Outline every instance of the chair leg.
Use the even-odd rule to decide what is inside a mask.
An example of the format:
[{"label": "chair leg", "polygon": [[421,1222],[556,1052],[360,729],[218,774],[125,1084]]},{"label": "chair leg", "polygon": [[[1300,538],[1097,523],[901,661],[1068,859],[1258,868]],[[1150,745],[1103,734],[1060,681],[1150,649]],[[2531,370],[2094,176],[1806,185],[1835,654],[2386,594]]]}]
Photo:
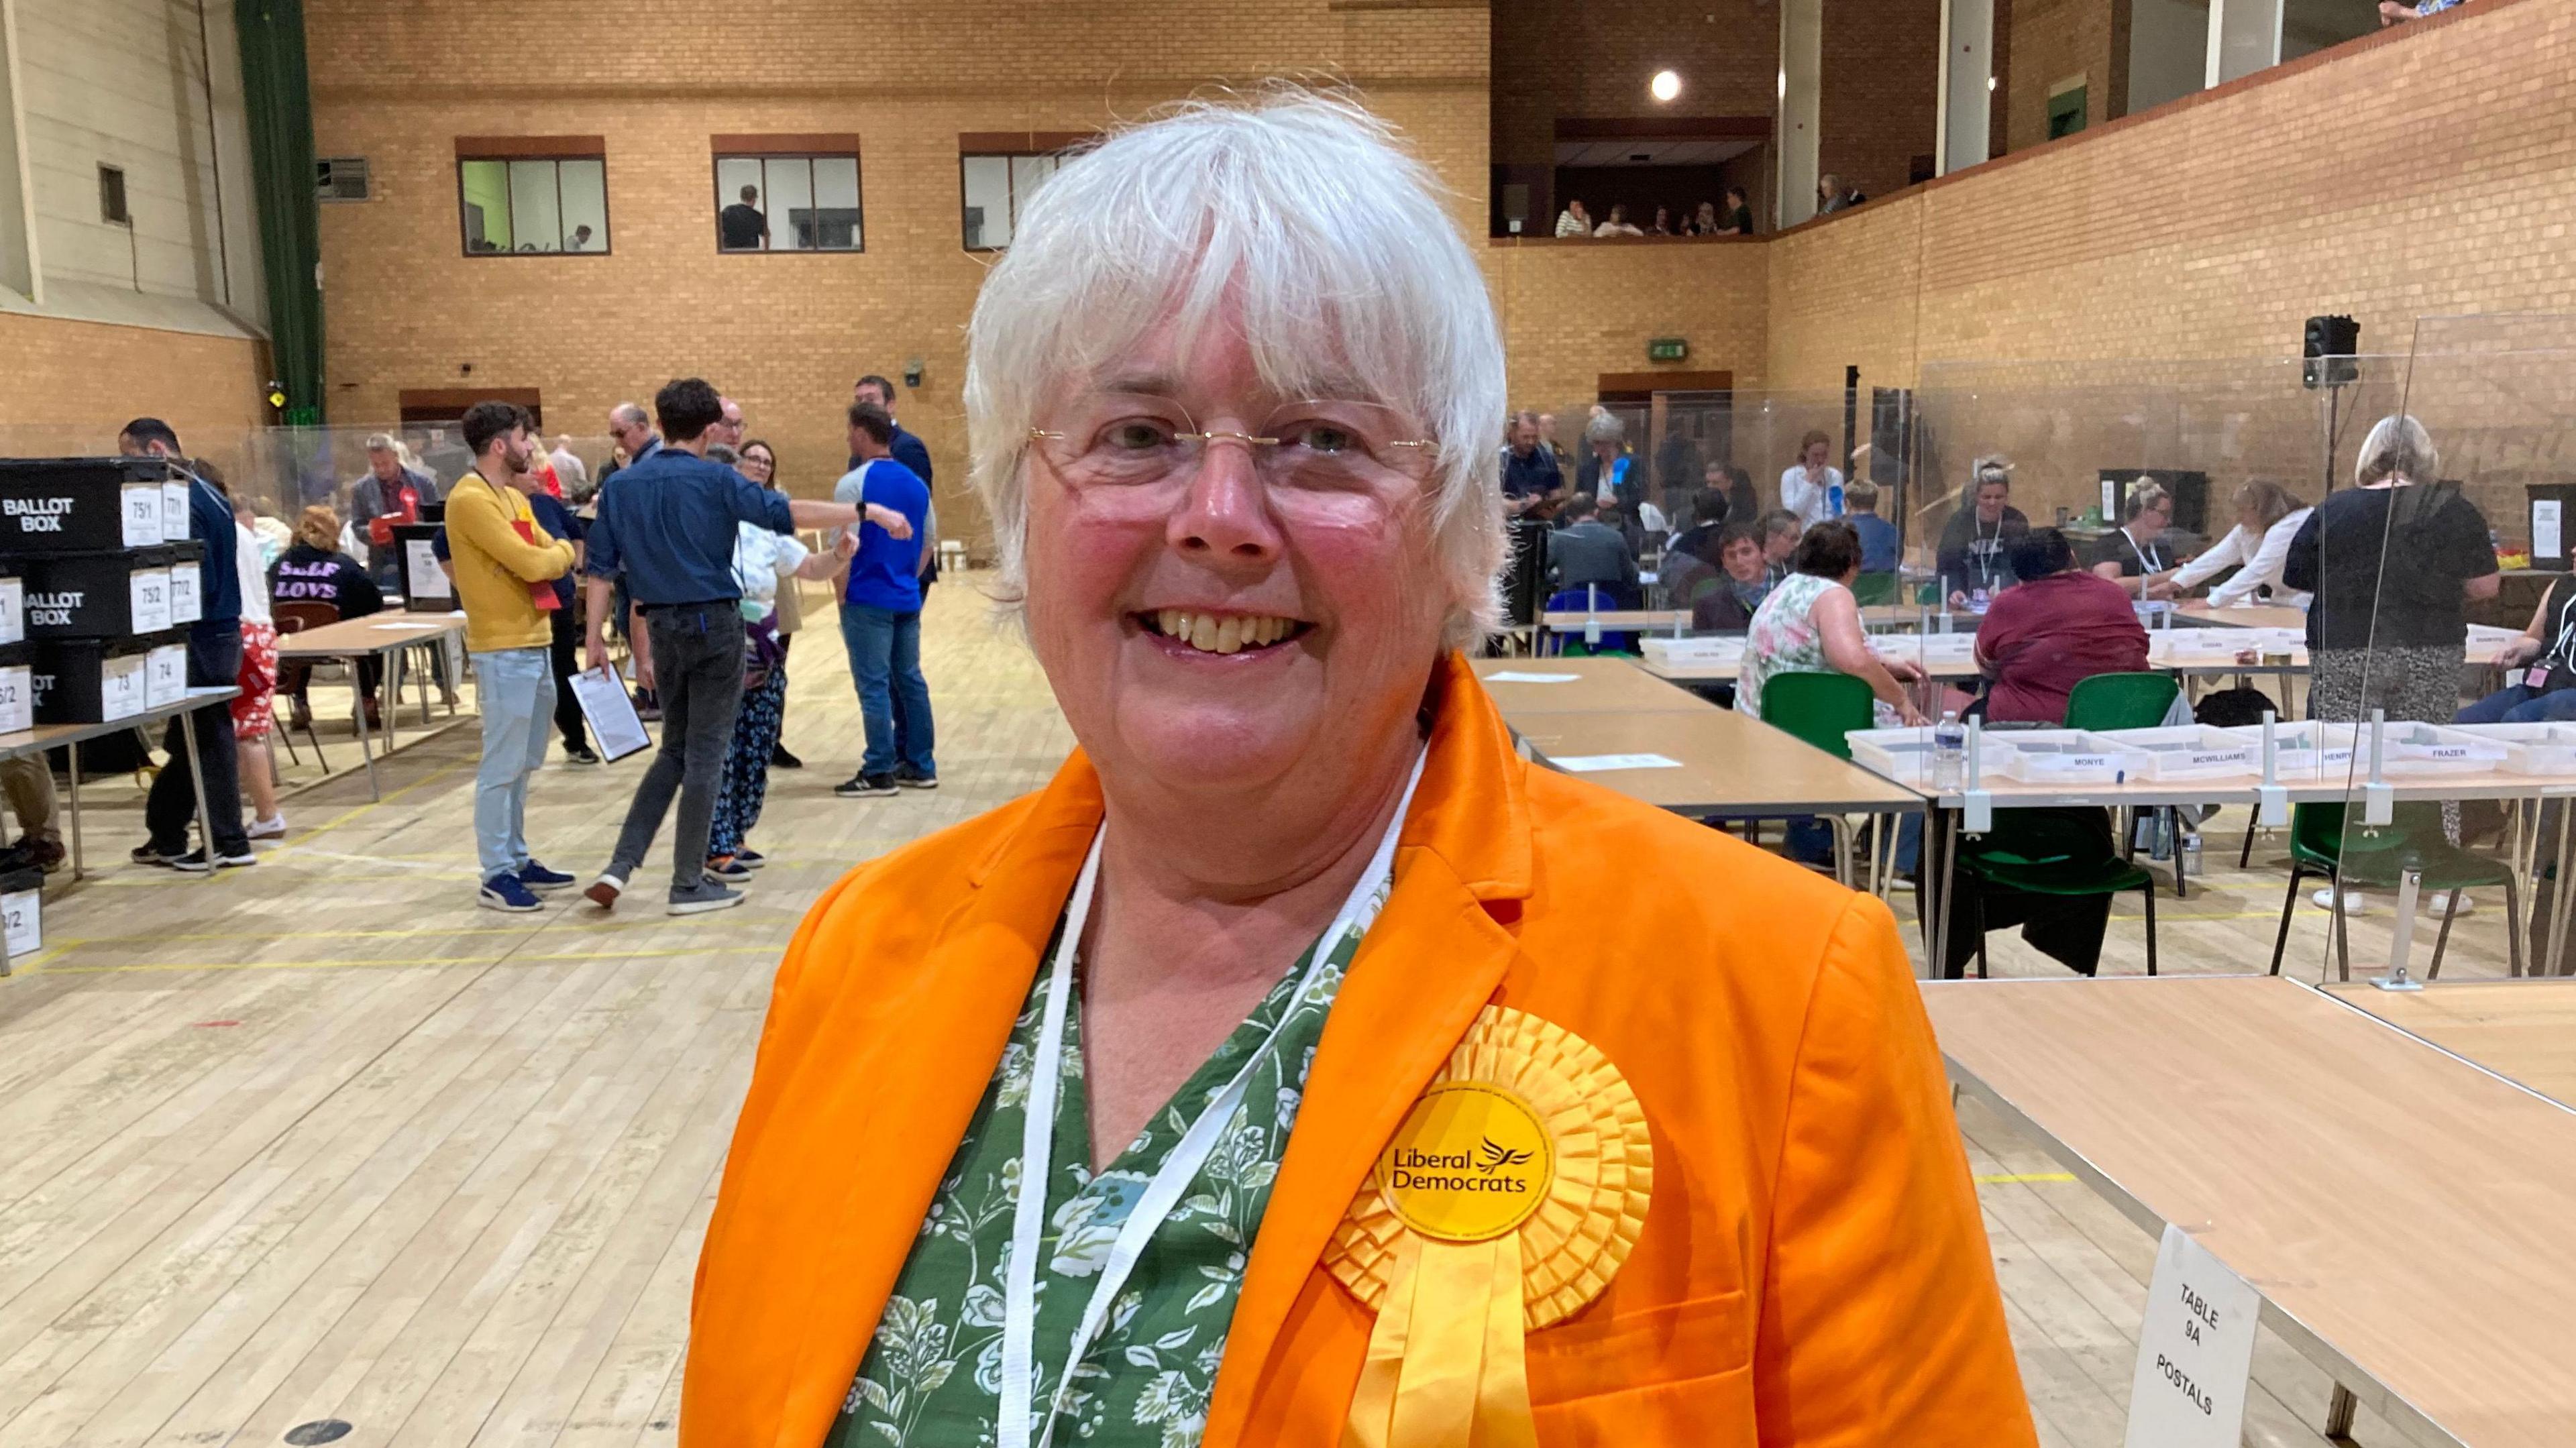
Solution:
[{"label": "chair leg", "polygon": [[2281,914],[2274,952],[2269,974],[2279,976],[2286,948],[2286,940],[2293,916],[2303,873],[2302,865],[2294,860]]},{"label": "chair leg", "polygon": [[2146,974],[2150,977],[2157,976],[2158,970],[2155,907],[2156,888],[2151,878],[2142,888],[2145,910],[2146,954]]},{"label": "chair leg", "polygon": [[2239,867],[2240,871],[2249,869],[2251,852],[2258,826],[2250,811],[2240,852]]},{"label": "chair leg", "polygon": [[2509,871],[2503,885],[2507,898],[2510,975],[2518,979],[2524,972],[2522,949],[2522,931],[2518,901],[2518,886]]},{"label": "chair leg", "polygon": [[2187,890],[2182,830],[2178,807],[2167,806],[2165,810],[2167,836],[2173,865],[2173,882],[2175,895],[2178,900],[2186,898]]},{"label": "chair leg", "polygon": [[1833,840],[1835,876],[1838,884],[1846,888],[1851,887],[1851,865],[1856,848],[1848,818],[1840,815],[1827,816]]},{"label": "chair leg", "polygon": [[2427,982],[2437,979],[2441,962],[2462,891],[2455,888],[2447,892],[2446,907],[2438,932],[2433,952],[2424,977]]},{"label": "chair leg", "polygon": [[2346,924],[2346,912],[2342,906],[2340,878],[2338,870],[2330,878],[2333,923],[2340,981],[2348,982],[2350,978],[2348,935]]},{"label": "chair leg", "polygon": [[1988,960],[1986,937],[1985,933],[1981,931],[1978,936],[1976,957],[1977,975],[1981,980],[1990,978]]}]

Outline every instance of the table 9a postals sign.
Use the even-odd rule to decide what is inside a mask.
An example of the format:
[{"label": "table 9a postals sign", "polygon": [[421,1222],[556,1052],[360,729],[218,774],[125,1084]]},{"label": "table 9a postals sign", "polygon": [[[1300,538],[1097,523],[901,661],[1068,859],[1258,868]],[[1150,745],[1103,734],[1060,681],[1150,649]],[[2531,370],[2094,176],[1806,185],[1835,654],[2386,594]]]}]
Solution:
[{"label": "table 9a postals sign", "polygon": [[2165,1227],[2140,1334],[2125,1440],[2126,1448],[2239,1448],[2260,1300],[2256,1291],[2178,1226]]}]

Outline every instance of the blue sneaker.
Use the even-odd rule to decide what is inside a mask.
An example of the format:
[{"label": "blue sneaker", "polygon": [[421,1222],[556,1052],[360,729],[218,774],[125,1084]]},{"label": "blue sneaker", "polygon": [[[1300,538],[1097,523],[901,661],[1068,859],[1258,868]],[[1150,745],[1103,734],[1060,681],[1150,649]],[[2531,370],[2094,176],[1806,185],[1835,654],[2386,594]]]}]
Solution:
[{"label": "blue sneaker", "polygon": [[516,876],[518,883],[531,893],[544,894],[569,888],[577,882],[573,875],[550,870],[532,859]]},{"label": "blue sneaker", "polygon": [[541,901],[522,884],[518,876],[504,872],[494,874],[484,882],[478,896],[478,903],[482,908],[515,913],[533,912],[541,909]]},{"label": "blue sneaker", "polygon": [[703,866],[703,875],[706,880],[719,884],[738,883],[749,879],[753,871],[733,856],[716,855],[708,857]]}]

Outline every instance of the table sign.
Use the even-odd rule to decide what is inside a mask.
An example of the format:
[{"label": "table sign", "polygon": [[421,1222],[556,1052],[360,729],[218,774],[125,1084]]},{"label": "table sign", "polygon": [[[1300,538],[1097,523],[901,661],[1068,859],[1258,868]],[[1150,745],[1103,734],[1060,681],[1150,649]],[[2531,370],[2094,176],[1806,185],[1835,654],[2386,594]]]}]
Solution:
[{"label": "table sign", "polygon": [[2163,1234],[2140,1334],[2125,1439],[2126,1448],[2240,1448],[2260,1295],[2179,1226],[2168,1224]]}]

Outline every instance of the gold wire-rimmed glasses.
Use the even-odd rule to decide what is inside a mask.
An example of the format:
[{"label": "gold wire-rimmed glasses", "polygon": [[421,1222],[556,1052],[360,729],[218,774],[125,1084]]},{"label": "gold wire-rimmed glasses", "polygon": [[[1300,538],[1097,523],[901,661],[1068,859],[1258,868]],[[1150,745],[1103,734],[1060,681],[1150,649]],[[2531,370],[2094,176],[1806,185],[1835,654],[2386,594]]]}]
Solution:
[{"label": "gold wire-rimmed glasses", "polygon": [[1208,447],[1227,442],[1245,447],[1265,485],[1323,491],[1349,490],[1392,475],[1419,481],[1430,476],[1439,446],[1401,413],[1376,403],[1312,398],[1272,408],[1253,432],[1202,429],[1181,404],[1165,396],[1100,391],[1078,397],[1051,418],[1055,426],[1032,429],[1028,437],[1058,474],[1074,487],[1142,487],[1194,477]]}]

